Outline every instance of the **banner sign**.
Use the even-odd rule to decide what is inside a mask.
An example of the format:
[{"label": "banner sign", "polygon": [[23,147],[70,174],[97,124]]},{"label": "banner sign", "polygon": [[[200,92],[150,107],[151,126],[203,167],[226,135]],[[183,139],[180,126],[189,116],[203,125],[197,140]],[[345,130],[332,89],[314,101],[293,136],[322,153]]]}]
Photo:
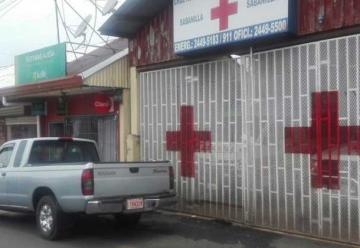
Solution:
[{"label": "banner sign", "polygon": [[31,110],[32,116],[46,116],[47,114],[47,102],[34,102],[33,101]]},{"label": "banner sign", "polygon": [[44,48],[24,54],[15,57],[15,69],[16,79],[15,83],[18,85],[22,85],[27,84],[50,80],[67,76],[66,75],[66,43],[63,43]]},{"label": "banner sign", "polygon": [[292,23],[294,8],[289,4],[295,1],[283,0],[173,0],[174,14],[174,45],[175,53],[179,54],[214,47],[220,47],[229,44],[239,43],[246,40],[252,40],[276,34],[285,33],[293,31],[290,27]]}]

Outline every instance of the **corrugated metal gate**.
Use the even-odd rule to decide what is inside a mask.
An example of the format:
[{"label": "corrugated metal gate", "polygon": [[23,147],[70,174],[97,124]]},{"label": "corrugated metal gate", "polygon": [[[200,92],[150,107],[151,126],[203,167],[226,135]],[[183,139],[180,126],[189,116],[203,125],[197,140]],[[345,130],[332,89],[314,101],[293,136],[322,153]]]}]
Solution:
[{"label": "corrugated metal gate", "polygon": [[[156,71],[140,73],[141,111],[141,155],[143,160],[155,160],[170,159],[176,166],[176,187],[181,200],[177,208],[182,211],[234,220],[242,223],[360,244],[360,198],[360,117],[359,76],[360,64],[359,35],[329,40],[244,56],[237,60],[224,60]],[[211,152],[206,152],[203,131],[211,131]],[[188,171],[184,174],[184,167],[195,166],[194,176]],[[193,140],[184,143],[181,139],[182,134]],[[190,154],[197,151],[193,162]]]}]

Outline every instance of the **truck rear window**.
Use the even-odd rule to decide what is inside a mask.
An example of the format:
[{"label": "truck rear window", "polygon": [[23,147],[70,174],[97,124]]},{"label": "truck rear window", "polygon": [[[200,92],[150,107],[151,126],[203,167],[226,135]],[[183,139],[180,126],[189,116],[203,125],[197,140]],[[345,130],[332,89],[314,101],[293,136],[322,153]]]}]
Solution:
[{"label": "truck rear window", "polygon": [[48,140],[44,141],[35,141],[32,147],[29,159],[29,164],[38,164],[61,163],[69,163],[92,162],[99,162],[99,157],[96,149],[94,144],[90,142],[81,141],[63,140]]}]

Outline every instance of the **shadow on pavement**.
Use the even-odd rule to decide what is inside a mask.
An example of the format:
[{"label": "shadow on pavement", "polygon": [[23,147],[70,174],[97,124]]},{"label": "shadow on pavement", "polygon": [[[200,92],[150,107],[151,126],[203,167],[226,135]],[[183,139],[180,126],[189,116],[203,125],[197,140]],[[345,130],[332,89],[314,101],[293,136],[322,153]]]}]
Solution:
[{"label": "shadow on pavement", "polygon": [[134,227],[126,227],[122,226],[111,217],[86,217],[76,218],[75,223],[65,236],[63,240],[56,242],[49,242],[41,239],[37,234],[34,215],[18,214],[0,212],[0,247],[4,247],[2,241],[7,238],[9,244],[5,248],[20,247],[34,248],[49,247],[87,247],[132,248],[141,247],[158,248],[183,247],[188,248],[192,247],[207,248],[223,247],[226,248],[274,248],[279,247],[283,248],[288,247],[295,248],[299,247],[328,248],[334,248],[339,246],[276,234],[235,226],[221,222],[209,221],[186,217],[155,213],[144,215],[140,223]]}]

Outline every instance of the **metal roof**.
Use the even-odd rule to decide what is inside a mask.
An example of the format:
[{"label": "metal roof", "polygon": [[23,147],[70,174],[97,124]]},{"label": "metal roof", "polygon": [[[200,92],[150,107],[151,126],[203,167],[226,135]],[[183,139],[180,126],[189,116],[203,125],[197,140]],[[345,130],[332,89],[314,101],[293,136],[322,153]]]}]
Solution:
[{"label": "metal roof", "polygon": [[125,39],[116,39],[108,43],[108,45],[104,45],[82,56],[76,60],[67,63],[67,75],[75,75],[80,74],[86,71],[108,59],[112,57],[118,53],[128,48],[128,41]]},{"label": "metal roof", "polygon": [[171,0],[126,0],[120,7],[99,29],[102,35],[106,35],[127,38],[133,38],[139,29],[145,25],[160,12],[165,8],[171,4]]}]

